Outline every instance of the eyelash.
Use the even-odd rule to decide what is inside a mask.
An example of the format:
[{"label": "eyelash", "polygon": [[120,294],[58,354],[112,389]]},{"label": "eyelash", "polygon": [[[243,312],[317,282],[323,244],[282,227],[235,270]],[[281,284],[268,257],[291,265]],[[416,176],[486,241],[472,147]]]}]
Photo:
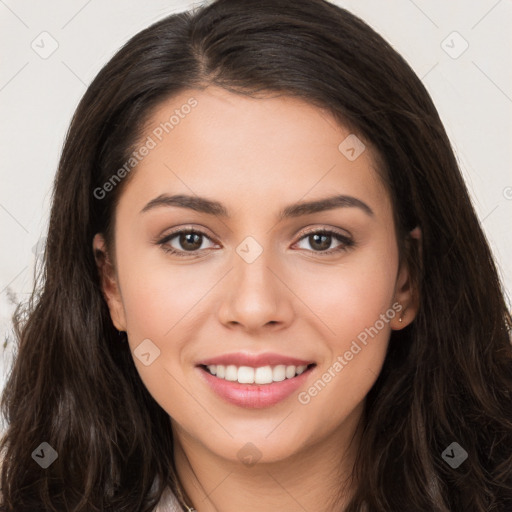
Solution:
[{"label": "eyelash", "polygon": [[[341,243],[338,247],[324,251],[310,251],[322,257],[331,255],[342,251],[346,251],[355,246],[355,242],[351,238],[331,229],[313,229],[302,234],[297,243],[304,239],[316,234],[331,236]],[[211,237],[202,231],[194,229],[182,229],[165,236],[164,238],[156,242],[167,253],[180,257],[198,257],[197,252],[201,250],[191,251],[181,251],[168,246],[167,244],[173,239],[182,234],[198,234],[211,240]]]}]

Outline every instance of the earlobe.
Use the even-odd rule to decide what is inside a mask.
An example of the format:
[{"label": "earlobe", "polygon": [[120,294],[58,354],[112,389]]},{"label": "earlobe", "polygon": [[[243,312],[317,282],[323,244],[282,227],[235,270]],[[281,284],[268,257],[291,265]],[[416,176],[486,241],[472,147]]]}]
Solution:
[{"label": "earlobe", "polygon": [[119,331],[126,331],[126,325],[125,314],[114,266],[109,257],[104,238],[102,234],[98,233],[94,236],[93,243],[93,251],[99,275],[101,288],[102,292],[109,309],[111,318],[114,325]]},{"label": "earlobe", "polygon": [[400,330],[404,328],[410,324],[414,319],[416,312],[406,308],[404,308],[402,304],[398,303],[400,306],[400,311],[398,311],[395,317],[391,320],[390,325],[393,330]]},{"label": "earlobe", "polygon": [[420,298],[418,279],[417,275],[412,276],[412,258],[421,258],[421,231],[419,227],[415,227],[409,234],[407,242],[407,253],[404,257],[399,271],[396,284],[394,301],[401,307],[396,306],[397,314],[390,323],[392,330],[400,330],[408,326],[415,318],[419,308]]}]

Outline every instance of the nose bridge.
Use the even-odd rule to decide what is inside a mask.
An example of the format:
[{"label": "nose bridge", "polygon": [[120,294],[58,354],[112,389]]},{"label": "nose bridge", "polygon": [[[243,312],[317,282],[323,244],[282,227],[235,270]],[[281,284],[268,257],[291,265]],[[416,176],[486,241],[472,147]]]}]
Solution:
[{"label": "nose bridge", "polygon": [[275,286],[272,282],[272,274],[268,267],[272,267],[274,259],[268,236],[263,241],[260,235],[261,244],[254,236],[247,236],[236,248],[233,262],[234,268],[235,291],[242,293],[246,297],[252,297],[256,300],[262,295],[269,295],[268,300],[273,293]]},{"label": "nose bridge", "polygon": [[242,324],[252,329],[271,323],[282,322],[289,319],[291,308],[286,295],[286,287],[282,286],[274,274],[274,267],[278,266],[269,241],[269,237],[260,237],[261,243],[253,236],[246,236],[235,249],[233,256],[233,270],[229,284],[229,289],[225,296],[221,309],[221,321]]}]

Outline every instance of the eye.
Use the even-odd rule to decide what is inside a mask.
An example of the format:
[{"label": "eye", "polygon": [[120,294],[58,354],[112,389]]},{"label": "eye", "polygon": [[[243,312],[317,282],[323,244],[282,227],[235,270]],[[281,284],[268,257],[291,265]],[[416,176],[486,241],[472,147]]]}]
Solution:
[{"label": "eye", "polygon": [[[213,241],[207,234],[200,230],[188,228],[175,231],[167,235],[156,243],[166,252],[181,257],[191,257],[198,256],[198,252],[206,249],[202,243],[206,240]],[[326,256],[346,250],[356,244],[349,236],[330,229],[317,229],[306,232],[299,240],[296,245],[306,241],[312,249],[304,248],[321,256]],[[337,247],[331,248],[332,243],[338,241]]]},{"label": "eye", "polygon": [[[301,237],[298,243],[305,241],[312,247],[312,251],[316,253],[320,256],[325,256],[340,252],[345,251],[349,248],[354,246],[355,242],[348,236],[333,230],[327,229],[319,229],[315,230],[311,230]],[[334,241],[338,241],[339,245],[333,248],[329,248]]]},{"label": "eye", "polygon": [[[203,245],[204,239],[211,240],[209,236],[205,233],[199,230],[191,229],[182,229],[165,236],[165,237],[157,242],[165,252],[180,256],[197,256],[197,252],[206,249]],[[170,243],[176,239],[174,243],[180,247],[174,246]]]}]

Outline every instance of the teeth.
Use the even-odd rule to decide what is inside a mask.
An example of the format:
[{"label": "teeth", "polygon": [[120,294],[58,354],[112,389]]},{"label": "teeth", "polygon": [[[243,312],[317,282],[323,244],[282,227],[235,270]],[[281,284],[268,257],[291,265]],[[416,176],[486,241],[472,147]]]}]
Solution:
[{"label": "teeth", "polygon": [[245,366],[238,367],[234,365],[209,365],[207,368],[209,372],[217,377],[230,381],[236,381],[242,384],[269,384],[273,382],[280,382],[294,377],[301,374],[306,370],[307,366],[305,365],[298,366],[288,365],[265,366],[256,368]]},{"label": "teeth", "polygon": [[225,373],[225,380],[234,381],[236,381],[238,377],[238,371],[236,366],[232,365],[228,365],[226,368]]},{"label": "teeth", "polygon": [[285,377],[288,378],[292,378],[294,377],[296,372],[296,368],[293,366],[287,366],[285,372]]},{"label": "teeth", "polygon": [[247,383],[249,384],[254,383],[255,377],[255,373],[253,368],[244,366],[242,366],[238,368],[237,379],[239,383]]},{"label": "teeth", "polygon": [[285,380],[286,376],[286,366],[284,365],[278,365],[273,368],[272,373],[272,381],[277,382]]},{"label": "teeth", "polygon": [[297,370],[297,374],[299,375],[305,371],[306,367],[307,366],[298,366],[296,372]]}]

